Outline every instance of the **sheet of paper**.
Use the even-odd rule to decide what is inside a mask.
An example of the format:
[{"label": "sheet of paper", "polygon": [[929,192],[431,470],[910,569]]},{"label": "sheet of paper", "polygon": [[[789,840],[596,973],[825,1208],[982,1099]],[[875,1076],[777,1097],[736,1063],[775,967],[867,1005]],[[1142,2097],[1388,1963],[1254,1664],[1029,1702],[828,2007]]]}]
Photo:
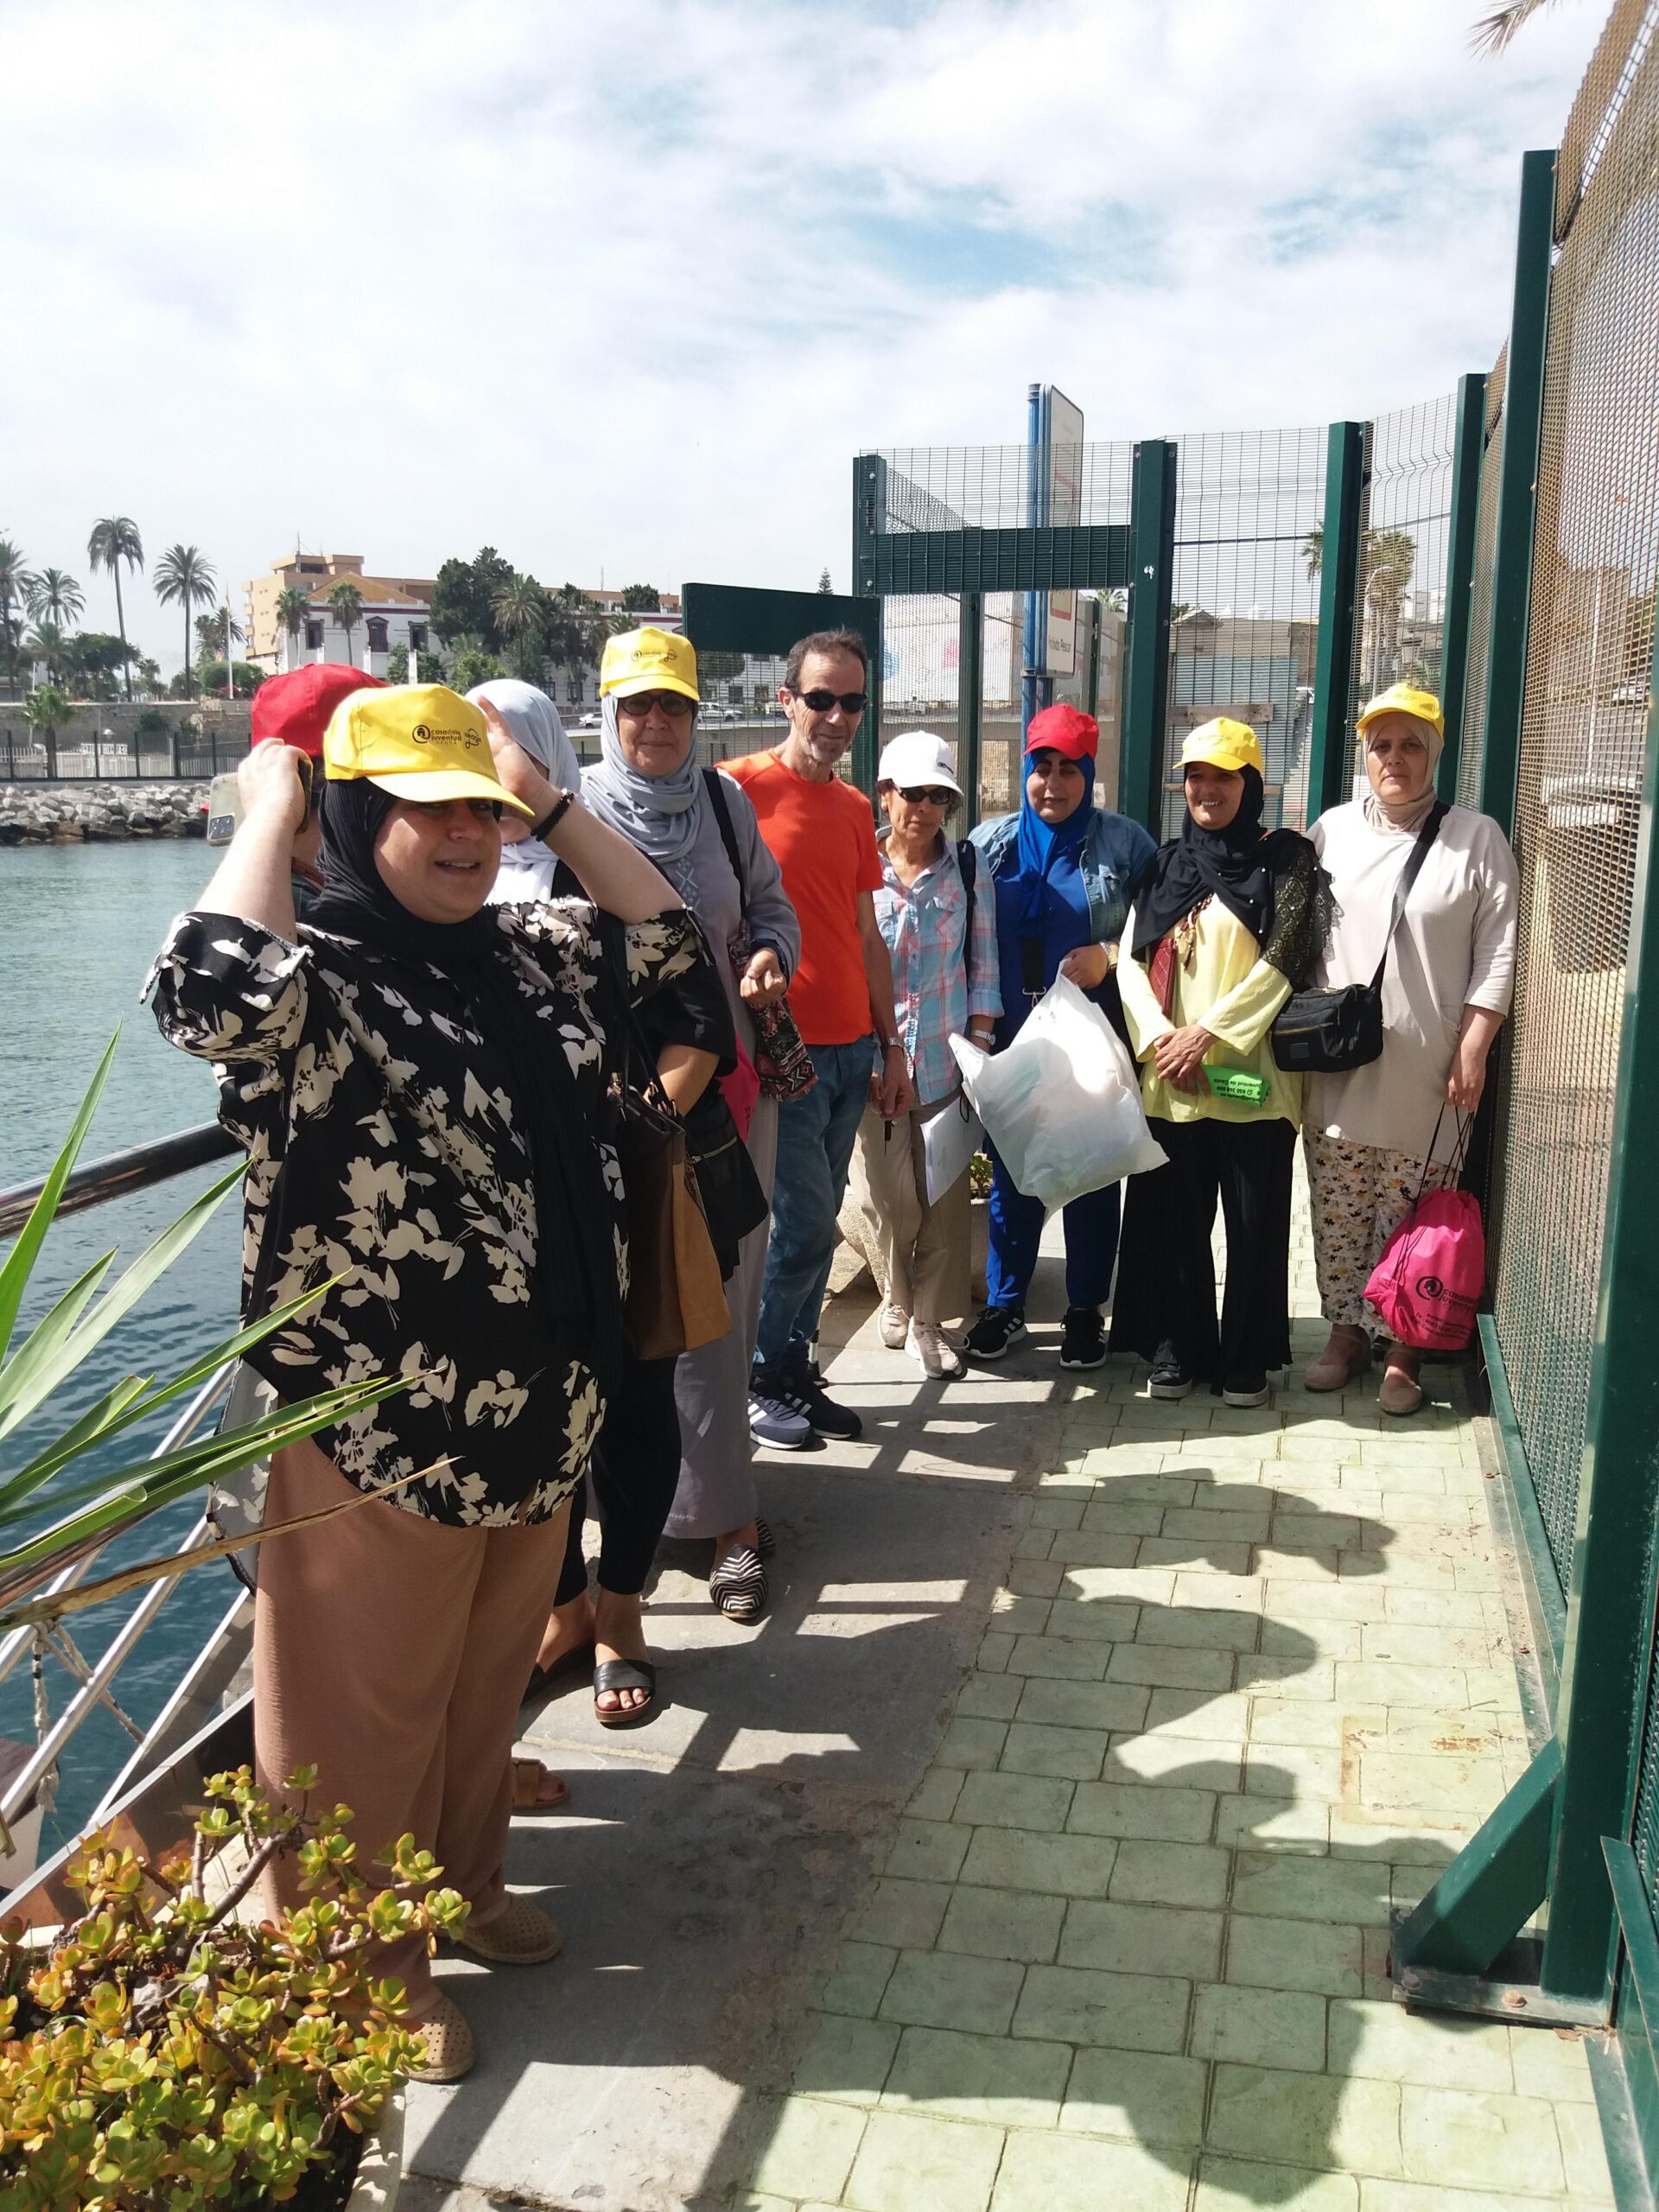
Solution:
[{"label": "sheet of paper", "polygon": [[927,1202],[933,1205],[958,1180],[983,1141],[982,1127],[960,1093],[943,1105],[922,1127]]}]

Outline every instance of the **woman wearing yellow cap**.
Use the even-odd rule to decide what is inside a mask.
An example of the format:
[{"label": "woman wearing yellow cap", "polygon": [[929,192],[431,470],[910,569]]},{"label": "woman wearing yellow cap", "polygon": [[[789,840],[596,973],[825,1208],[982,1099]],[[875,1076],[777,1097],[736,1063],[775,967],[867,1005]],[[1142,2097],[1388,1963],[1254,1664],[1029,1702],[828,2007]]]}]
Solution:
[{"label": "woman wearing yellow cap", "polygon": [[[315,1292],[315,1300],[247,1356],[272,1390],[292,1400],[376,1376],[404,1378],[405,1389],[273,1458],[265,1518],[286,1523],[349,1502],[354,1510],[282,1535],[260,1557],[254,1639],[256,1761],[263,1785],[280,1796],[297,1767],[315,1766],[320,1802],[351,1804],[360,1864],[410,1832],[474,1909],[462,1941],[478,1957],[508,1965],[543,1961],[561,1947],[553,1922],[503,1884],[517,1713],[563,1551],[569,1497],[582,1475],[621,1366],[626,1223],[606,1107],[605,958],[594,906],[579,901],[486,907],[499,857],[501,810],[517,808],[624,929],[629,978],[642,1000],[669,988],[704,1009],[716,1060],[732,1035],[719,985],[679,895],[624,841],[539,778],[513,798],[496,777],[484,715],[444,686],[357,690],[336,709],[325,735],[321,897],[304,926],[295,921],[288,858],[305,799],[291,748],[259,746],[239,770],[245,816],[197,909],[176,921],[156,965],[156,1019],[169,1041],[215,1064],[222,1122],[246,1146],[245,1319]],[[472,2036],[458,2007],[434,1987],[423,1946],[392,1944],[379,1971],[402,1979],[426,2050],[422,2078],[454,2080],[473,2063]],[[296,1861],[271,1869],[272,1904],[300,1903]]]},{"label": "woman wearing yellow cap", "polygon": [[[1181,753],[1187,815],[1181,835],[1160,846],[1137,887],[1119,971],[1123,1010],[1142,1070],[1142,1099],[1168,1166],[1129,1180],[1110,1347],[1137,1353],[1151,1363],[1150,1395],[1176,1400],[1206,1381],[1232,1406],[1259,1406],[1268,1397],[1268,1373],[1289,1363],[1288,1244],[1294,1140],[1301,1106],[1301,1078],[1276,1067],[1268,1040],[1272,1022],[1290,994],[1307,982],[1329,921],[1324,881],[1312,844],[1291,830],[1263,831],[1262,749],[1250,727],[1223,717],[1192,732]],[[1211,1240],[1218,1195],[1227,1232],[1226,1284],[1218,1326]]]},{"label": "woman wearing yellow cap", "polygon": [[[1445,728],[1435,696],[1401,683],[1370,702],[1357,721],[1369,790],[1361,799],[1326,810],[1311,833],[1331,877],[1338,911],[1319,980],[1334,987],[1370,983],[1382,960],[1382,1057],[1344,1073],[1307,1077],[1304,1121],[1317,1274],[1331,1338],[1304,1378],[1309,1390],[1338,1390],[1368,1367],[1372,1354],[1363,1290],[1382,1249],[1422,1186],[1434,1187],[1449,1178],[1459,1116],[1479,1103],[1490,1049],[1510,1004],[1516,953],[1517,880],[1515,860],[1502,830],[1490,817],[1459,806],[1438,807],[1433,783]],[[1407,1416],[1422,1404],[1416,1351],[1392,1346],[1377,1399],[1383,1412]],[[1418,847],[1422,855],[1395,923],[1395,899]]]}]

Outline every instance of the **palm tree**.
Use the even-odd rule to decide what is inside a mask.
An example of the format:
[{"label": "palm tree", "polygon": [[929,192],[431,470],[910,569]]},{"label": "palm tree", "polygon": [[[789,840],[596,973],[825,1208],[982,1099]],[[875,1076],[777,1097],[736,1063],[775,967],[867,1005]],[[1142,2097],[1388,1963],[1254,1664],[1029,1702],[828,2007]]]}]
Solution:
[{"label": "palm tree", "polygon": [[291,644],[297,640],[308,613],[310,602],[307,592],[295,585],[289,585],[278,594],[276,604],[277,620]]},{"label": "palm tree", "polygon": [[189,696],[191,671],[190,632],[192,613],[196,606],[212,604],[217,594],[215,572],[198,548],[176,543],[162,554],[155,572],[155,593],[161,604],[181,606],[183,620],[183,671],[186,696]]},{"label": "palm tree", "polygon": [[47,568],[34,577],[27,604],[29,615],[38,623],[46,620],[63,628],[75,624],[84,609],[85,601],[75,578],[54,568]]},{"label": "palm tree", "polygon": [[491,609],[497,628],[505,640],[511,641],[512,657],[522,680],[533,681],[541,673],[549,618],[549,600],[545,589],[528,573],[515,573],[510,582],[499,587],[492,594]]},{"label": "palm tree", "polygon": [[72,718],[73,710],[63,691],[53,683],[37,687],[24,703],[24,718],[29,726],[40,736],[47,751],[48,776],[55,779],[58,771],[57,734]]},{"label": "palm tree", "polygon": [[49,620],[41,620],[24,642],[24,650],[30,661],[41,663],[46,666],[49,683],[59,683],[63,672],[67,642],[60,626]]},{"label": "palm tree", "polygon": [[25,607],[35,582],[21,549],[10,538],[0,538],[0,637],[3,637],[9,694],[16,698],[15,606]]},{"label": "palm tree", "polygon": [[1306,566],[1307,578],[1311,582],[1317,580],[1321,572],[1323,562],[1323,523],[1309,530],[1301,549]]},{"label": "palm tree", "polygon": [[352,632],[362,616],[363,604],[362,594],[354,584],[344,581],[335,585],[327,595],[327,604],[346,636],[348,665],[354,665],[352,646]]},{"label": "palm tree", "polygon": [[[120,570],[124,563],[136,572],[143,566],[143,552],[138,528],[130,518],[119,516],[99,518],[95,522],[88,543],[88,561],[94,575],[102,568],[112,575],[118,607],[118,627],[123,645],[126,645]],[[126,696],[130,702],[133,696],[131,664],[127,663],[125,671]]]},{"label": "palm tree", "polygon": [[1495,57],[1503,54],[1525,22],[1541,8],[1554,5],[1554,0],[1509,0],[1509,3],[1497,8],[1493,13],[1478,20],[1470,35],[1471,48],[1476,52]]},{"label": "palm tree", "polygon": [[1416,549],[1413,536],[1399,531],[1379,530],[1366,532],[1363,548],[1364,565],[1364,605],[1372,620],[1371,679],[1373,690],[1394,678],[1401,611],[1414,565]]}]

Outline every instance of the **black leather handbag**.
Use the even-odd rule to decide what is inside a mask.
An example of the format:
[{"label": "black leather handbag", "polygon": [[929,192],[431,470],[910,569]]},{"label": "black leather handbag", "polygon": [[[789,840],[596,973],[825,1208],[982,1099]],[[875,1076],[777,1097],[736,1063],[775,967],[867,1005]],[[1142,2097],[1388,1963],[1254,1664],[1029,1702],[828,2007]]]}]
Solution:
[{"label": "black leather handbag", "polygon": [[1281,1070],[1298,1072],[1346,1072],[1380,1058],[1383,1046],[1382,985],[1389,949],[1412,888],[1448,809],[1445,802],[1437,802],[1422,826],[1395,890],[1390,924],[1373,977],[1369,983],[1313,988],[1293,994],[1274,1022],[1271,1035],[1274,1061]]}]

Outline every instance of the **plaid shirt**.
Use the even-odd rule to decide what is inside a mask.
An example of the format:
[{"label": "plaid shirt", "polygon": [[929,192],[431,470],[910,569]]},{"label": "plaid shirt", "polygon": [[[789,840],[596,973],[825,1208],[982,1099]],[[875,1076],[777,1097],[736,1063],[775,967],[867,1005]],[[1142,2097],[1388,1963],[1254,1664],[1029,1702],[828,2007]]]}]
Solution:
[{"label": "plaid shirt", "polygon": [[931,1104],[957,1089],[960,1075],[947,1041],[951,1033],[965,1033],[970,1018],[996,1019],[1002,1013],[996,939],[995,886],[982,855],[979,856],[969,960],[963,962],[967,898],[953,840],[945,836],[944,855],[907,887],[898,878],[881,839],[883,886],[873,894],[876,918],[892,958],[897,1027],[920,1102]]}]

